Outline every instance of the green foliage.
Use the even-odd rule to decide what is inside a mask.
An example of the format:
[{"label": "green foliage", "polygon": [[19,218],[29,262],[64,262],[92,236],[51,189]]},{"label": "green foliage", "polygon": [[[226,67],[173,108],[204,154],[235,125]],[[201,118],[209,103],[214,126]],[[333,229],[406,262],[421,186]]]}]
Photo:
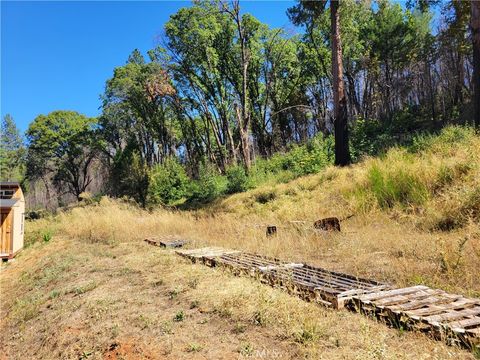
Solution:
[{"label": "green foliage", "polygon": [[111,169],[109,185],[112,194],[116,196],[124,196],[132,198],[144,206],[146,205],[147,199],[147,193],[149,181],[149,177],[148,168],[135,148],[131,146],[127,146],[125,150],[119,152],[115,155]]},{"label": "green foliage", "polygon": [[227,193],[231,194],[246,191],[248,188],[248,178],[244,168],[241,166],[235,165],[227,168],[226,173],[226,177],[228,181],[227,189]]},{"label": "green foliage", "polygon": [[24,171],[23,167],[25,151],[22,138],[18,129],[12,117],[8,113],[3,119],[1,123],[0,134],[0,180],[15,180],[19,181],[22,180]]},{"label": "green foliage", "polygon": [[383,169],[374,164],[368,171],[368,182],[365,189],[373,194],[379,206],[383,208],[388,208],[392,207],[396,204],[400,204],[404,206],[415,205],[421,205],[428,199],[429,193],[424,183],[420,181],[416,175],[410,173],[406,170],[400,169]]},{"label": "green foliage", "polygon": [[283,164],[284,170],[290,170],[297,176],[301,176],[309,174],[317,173],[328,165],[333,163],[333,142],[331,137],[324,139],[322,135],[320,134],[303,146],[293,146],[292,150],[287,155]]},{"label": "green foliage", "polygon": [[185,314],[183,310],[179,310],[181,311],[178,311],[175,315],[173,319],[173,321],[178,322],[180,322],[184,320],[185,318]]},{"label": "green foliage", "polygon": [[148,198],[148,203],[153,204],[160,204],[171,205],[185,197],[187,194],[187,188],[189,179],[182,165],[174,158],[167,158],[162,165],[157,165],[150,170],[149,175]]},{"label": "green foliage", "polygon": [[274,179],[279,182],[286,182],[298,177],[319,172],[327,166],[333,163],[333,151],[334,143],[332,137],[325,137],[321,134],[319,134],[304,145],[293,145],[290,151],[284,154],[275,154],[268,159],[260,159],[256,161],[249,175],[252,184],[257,185],[270,179]]},{"label": "green foliage", "polygon": [[384,125],[379,121],[374,119],[370,120],[364,119],[357,119],[354,126],[351,128],[350,137],[350,148],[352,159],[356,161],[360,160],[362,156],[371,156],[378,155],[392,145],[395,141],[394,137],[386,130]]},{"label": "green foliage", "polygon": [[42,238],[43,242],[49,242],[52,238],[52,232],[50,230],[46,230],[42,235]]},{"label": "green foliage", "polygon": [[55,183],[59,189],[69,192],[77,197],[82,194],[93,179],[88,171],[99,150],[95,129],[96,125],[96,119],[90,118],[73,111],[54,111],[47,115],[40,115],[31,123],[26,133],[29,144],[27,159],[27,175],[31,180],[47,176],[52,176]]},{"label": "green foliage", "polygon": [[420,134],[414,137],[411,145],[408,149],[412,152],[430,151],[445,154],[449,154],[454,149],[463,144],[465,144],[470,141],[475,137],[475,129],[467,126],[449,126],[441,130],[439,135],[427,134]]},{"label": "green foliage", "polygon": [[193,202],[197,202],[204,203],[212,201],[217,198],[226,193],[228,184],[228,180],[225,176],[221,176],[210,164],[200,166],[199,179],[191,181],[189,192],[190,193],[189,200]]}]

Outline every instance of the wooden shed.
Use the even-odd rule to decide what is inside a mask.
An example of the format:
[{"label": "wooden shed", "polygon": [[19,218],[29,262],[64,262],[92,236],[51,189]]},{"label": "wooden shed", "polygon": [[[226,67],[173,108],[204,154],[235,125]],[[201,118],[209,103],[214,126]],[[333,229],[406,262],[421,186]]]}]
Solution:
[{"label": "wooden shed", "polygon": [[16,182],[0,182],[0,204],[1,222],[0,233],[1,237],[0,246],[0,258],[5,259],[11,259],[23,248],[24,238],[25,201],[20,185]]}]

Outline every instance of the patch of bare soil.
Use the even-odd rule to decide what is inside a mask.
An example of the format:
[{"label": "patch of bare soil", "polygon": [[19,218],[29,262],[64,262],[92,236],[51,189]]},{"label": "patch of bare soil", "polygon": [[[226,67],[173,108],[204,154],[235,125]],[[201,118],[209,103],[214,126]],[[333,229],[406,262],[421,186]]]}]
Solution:
[{"label": "patch of bare soil", "polygon": [[124,339],[112,342],[105,352],[103,354],[103,360],[140,360],[144,359],[148,360],[153,359],[159,359],[159,357],[152,354],[149,350],[144,347],[138,339]]}]

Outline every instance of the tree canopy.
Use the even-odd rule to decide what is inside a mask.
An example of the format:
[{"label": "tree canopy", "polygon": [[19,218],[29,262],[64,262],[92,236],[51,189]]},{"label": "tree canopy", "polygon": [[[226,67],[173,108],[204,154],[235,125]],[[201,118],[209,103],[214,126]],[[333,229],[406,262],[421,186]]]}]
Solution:
[{"label": "tree canopy", "polygon": [[[334,161],[338,165],[346,165],[366,155],[378,154],[389,146],[408,142],[414,132],[433,132],[448,124],[478,124],[479,102],[479,4],[458,1],[412,0],[404,6],[391,0],[363,1],[300,1],[286,10],[295,30],[274,28],[243,12],[239,1],[201,0],[180,9],[167,20],[161,41],[145,54],[134,48],[124,65],[115,68],[105,85],[100,116],[94,120],[70,111],[56,111],[36,118],[28,130],[27,177],[33,181],[39,179],[77,197],[98,177],[96,189],[114,196],[129,196],[146,205],[149,201],[165,204],[179,202],[181,197],[200,200],[235,189],[245,189],[277,167],[296,174],[308,173]],[[5,163],[7,148],[19,149],[17,133],[9,117],[2,139],[2,158]]]}]

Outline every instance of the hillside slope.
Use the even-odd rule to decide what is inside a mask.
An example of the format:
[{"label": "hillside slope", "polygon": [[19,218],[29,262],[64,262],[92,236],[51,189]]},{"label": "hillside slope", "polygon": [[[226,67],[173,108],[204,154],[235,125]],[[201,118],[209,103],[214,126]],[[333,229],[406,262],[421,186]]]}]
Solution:
[{"label": "hillside slope", "polygon": [[[51,217],[26,223],[27,247],[13,263],[1,266],[0,281],[2,298],[0,340],[2,351],[9,359],[42,358],[124,358],[128,359],[157,358],[241,358],[247,356],[269,358],[380,359],[472,359],[471,353],[430,340],[420,334],[398,331],[356,314],[326,310],[260,284],[251,279],[237,278],[221,271],[191,264],[168,251],[151,247],[142,241],[146,236],[173,235],[193,240],[192,246],[211,244],[272,255],[288,260],[306,262],[399,285],[424,284],[471,296],[480,296],[480,200],[480,138],[472,132],[452,127],[439,137],[418,140],[414,150],[394,149],[381,158],[369,159],[348,168],[327,168],[324,172],[285,183],[273,183],[219,200],[200,210],[193,211],[143,210],[132,204],[104,198],[98,203],[80,206]],[[342,223],[342,233],[329,233],[313,231],[312,221],[329,216],[344,217],[355,215]],[[265,237],[266,224],[276,224],[280,229],[275,237]]]}]

